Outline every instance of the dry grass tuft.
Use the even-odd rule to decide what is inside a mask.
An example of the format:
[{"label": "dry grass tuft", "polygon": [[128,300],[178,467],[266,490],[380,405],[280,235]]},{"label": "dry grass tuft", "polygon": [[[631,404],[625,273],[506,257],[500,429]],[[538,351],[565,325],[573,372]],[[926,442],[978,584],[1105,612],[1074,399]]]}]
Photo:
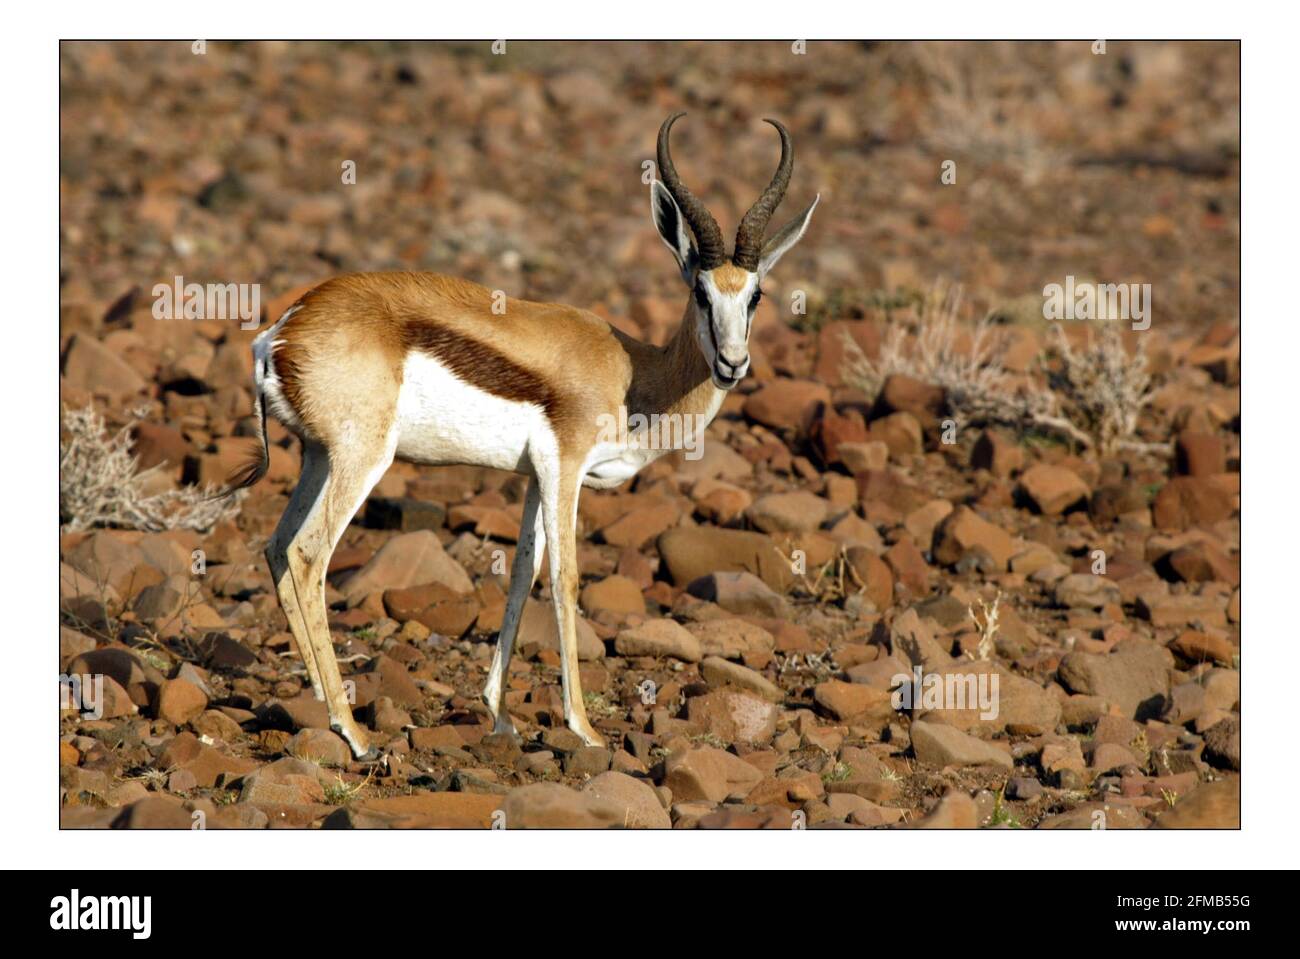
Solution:
[{"label": "dry grass tuft", "polygon": [[1152,397],[1144,342],[1139,337],[1134,355],[1126,354],[1117,322],[1102,322],[1086,349],[1073,348],[1059,324],[1053,327],[1047,357],[1040,357],[1040,377],[1008,371],[1002,361],[1007,344],[1005,332],[987,316],[972,325],[961,322],[962,300],[961,288],[937,284],[923,300],[912,322],[891,320],[885,332],[878,358],[872,359],[846,334],[845,383],[874,397],[890,374],[901,374],[944,388],[951,417],[959,427],[989,425],[1050,432],[1103,456],[1125,449],[1167,452],[1166,448],[1134,440],[1140,413]]},{"label": "dry grass tuft", "polygon": [[63,530],[73,531],[105,526],[150,531],[182,528],[203,531],[237,514],[244,495],[242,490],[227,498],[212,499],[213,491],[189,487],[149,494],[149,485],[159,471],[157,466],[139,472],[137,458],[131,452],[131,430],[144,416],[144,410],[132,411],[129,422],[110,436],[103,418],[91,405],[81,409],[64,409],[63,435],[60,440],[60,516]]}]

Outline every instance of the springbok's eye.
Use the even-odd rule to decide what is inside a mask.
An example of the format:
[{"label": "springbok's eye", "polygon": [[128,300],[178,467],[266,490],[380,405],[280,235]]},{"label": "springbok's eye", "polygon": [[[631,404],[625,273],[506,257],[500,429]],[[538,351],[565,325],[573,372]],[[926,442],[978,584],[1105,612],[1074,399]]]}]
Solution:
[{"label": "springbok's eye", "polygon": [[749,302],[748,309],[751,313],[758,307],[762,294],[761,290],[756,288]]},{"label": "springbok's eye", "polygon": [[708,296],[701,284],[694,287],[694,294],[695,300],[701,311],[708,315],[710,309],[710,301]]}]

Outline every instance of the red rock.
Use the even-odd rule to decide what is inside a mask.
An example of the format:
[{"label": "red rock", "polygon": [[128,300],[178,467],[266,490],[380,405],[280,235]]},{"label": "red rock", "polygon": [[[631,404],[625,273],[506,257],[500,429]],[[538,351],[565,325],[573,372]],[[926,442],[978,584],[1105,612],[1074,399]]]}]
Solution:
[{"label": "red rock", "polygon": [[646,557],[637,550],[626,549],[621,552],[616,570],[617,574],[634,582],[637,587],[642,590],[650,588],[654,582],[654,568]]},{"label": "red rock", "polygon": [[804,380],[778,379],[765,384],[745,399],[743,405],[743,413],[752,420],[770,428],[802,429],[807,427],[818,404],[829,405],[831,400],[830,390],[823,384]]},{"label": "red rock", "polygon": [[193,447],[180,431],[170,426],[146,421],[142,421],[134,427],[134,443],[132,451],[138,460],[141,471],[160,464],[168,463],[175,467],[179,467],[183,465],[187,456],[194,452]]},{"label": "red rock", "polygon": [[1094,490],[1089,501],[1089,514],[1095,523],[1102,524],[1113,523],[1122,515],[1147,509],[1148,501],[1145,492],[1139,484],[1131,482],[1122,482],[1103,485]]},{"label": "red rock", "polygon": [[1240,829],[1240,777],[1231,777],[1198,786],[1187,797],[1181,797],[1175,805],[1156,818],[1154,829]]},{"label": "red rock", "polygon": [[657,548],[674,585],[682,586],[716,571],[747,571],[757,576],[774,589],[783,592],[794,580],[791,563],[768,537],[758,532],[700,527],[676,527],[663,533],[657,540]]},{"label": "red rock", "polygon": [[[525,603],[517,640],[522,655],[530,657],[547,650],[559,653],[559,633],[554,608],[551,602],[529,598]],[[576,623],[578,657],[580,661],[589,662],[601,659],[605,654],[605,645],[596,635],[591,626],[583,617],[579,616]]]},{"label": "red rock", "polygon": [[1059,515],[1080,504],[1085,504],[1090,491],[1086,483],[1073,471],[1063,467],[1039,463],[1026,470],[1020,477],[1020,489],[1041,514],[1052,516]]},{"label": "red rock", "polygon": [[929,430],[937,426],[944,410],[946,394],[943,388],[925,383],[903,374],[891,374],[884,382],[870,414],[873,435],[876,429],[876,420],[894,413],[906,412],[916,419],[922,429]]},{"label": "red rock", "polygon": [[437,634],[457,638],[464,634],[478,617],[481,607],[473,594],[461,594],[440,583],[435,582],[403,589],[387,589],[383,595],[384,607],[390,617],[401,623],[415,620]]},{"label": "red rock", "polygon": [[136,801],[121,811],[112,824],[112,828],[125,829],[192,829],[195,821],[193,814],[182,805],[180,800],[169,797],[153,796]]},{"label": "red rock", "polygon": [[61,360],[61,372],[68,385],[87,392],[117,399],[142,391],[146,386],[145,381],[136,370],[116,353],[90,335],[77,332],[70,340]]},{"label": "red rock", "polygon": [[615,546],[639,549],[678,521],[680,514],[679,508],[673,503],[660,503],[634,509],[601,531],[605,542]]},{"label": "red rock", "polygon": [[868,721],[887,723],[895,718],[891,695],[887,690],[876,689],[868,686],[836,680],[829,680],[816,685],[813,690],[814,701],[834,719],[842,721]]},{"label": "red rock", "polygon": [[696,483],[690,493],[696,505],[697,512],[704,518],[722,526],[729,525],[740,519],[753,500],[752,495],[746,490],[728,483],[706,479]]},{"label": "red rock", "polygon": [[1171,580],[1186,582],[1220,581],[1236,585],[1240,580],[1239,564],[1213,542],[1201,541],[1175,549],[1157,564],[1157,568]]},{"label": "red rock", "polygon": [[1226,472],[1226,451],[1222,440],[1217,434],[1201,433],[1184,430],[1178,434],[1175,446],[1175,467],[1178,474],[1188,476],[1203,477]]},{"label": "red rock", "polygon": [[655,619],[621,631],[615,639],[615,650],[622,656],[633,656],[671,657],[688,662],[699,662],[702,656],[699,642],[694,635],[671,619]]},{"label": "red rock", "polygon": [[821,417],[812,424],[810,439],[822,462],[828,465],[834,465],[842,462],[841,447],[845,444],[860,444],[869,441],[871,437],[860,414],[852,410],[845,414],[838,413],[832,406],[826,406]]},{"label": "red rock", "polygon": [[197,685],[180,678],[165,681],[159,689],[157,701],[157,714],[160,719],[178,726],[185,724],[196,718],[206,710],[208,703],[208,697]]},{"label": "red rock", "polygon": [[786,696],[781,689],[758,672],[740,664],[731,662],[716,655],[708,655],[703,660],[700,667],[701,677],[712,687],[733,687],[755,695],[771,703],[781,703]]},{"label": "red rock", "polygon": [[1102,655],[1073,651],[1063,659],[1058,670],[1059,679],[1066,689],[1076,693],[1098,696],[1118,708],[1122,716],[1141,720],[1158,716],[1163,709],[1170,688],[1169,675],[1170,655],[1167,650],[1145,641],[1134,640],[1119,644],[1112,653]]},{"label": "red rock", "polygon": [[719,803],[734,795],[744,797],[763,777],[762,773],[745,761],[723,750],[706,746],[700,746],[670,754],[665,763],[664,784],[671,790],[675,803],[702,800]]},{"label": "red rock", "polygon": [[389,697],[396,703],[409,706],[420,706],[424,704],[425,696],[407,669],[405,665],[381,653],[369,662],[367,671],[378,675],[380,683],[379,687],[381,694]]},{"label": "red rock", "polygon": [[923,434],[921,422],[909,412],[901,411],[886,415],[872,422],[870,432],[871,439],[885,443],[891,457],[920,454],[923,450]]},{"label": "red rock", "polygon": [[999,569],[1005,569],[1008,561],[1015,551],[1014,541],[1004,530],[985,520],[968,507],[960,506],[936,527],[933,554],[936,561],[945,565],[955,565],[969,550],[980,549],[987,551]]},{"label": "red rock", "polygon": [[621,772],[611,771],[596,775],[580,788],[583,793],[620,806],[624,810],[623,823],[625,828],[671,829],[671,820],[654,789],[647,782]]},{"label": "red rock", "polygon": [[1208,627],[1226,627],[1225,598],[1209,595],[1152,595],[1140,594],[1135,604],[1135,610],[1139,616],[1148,620],[1155,627],[1197,625]]},{"label": "red rock", "polygon": [[885,552],[883,558],[890,567],[897,581],[904,585],[914,596],[922,596],[929,592],[929,576],[930,568],[926,562],[923,555],[911,539],[902,538]]},{"label": "red rock", "polygon": [[1232,496],[1221,486],[1208,477],[1179,476],[1169,481],[1157,494],[1152,505],[1154,523],[1158,529],[1185,529],[1192,526],[1207,526],[1231,517],[1233,510]]},{"label": "red rock", "polygon": [[445,552],[436,535],[430,529],[393,536],[364,566],[345,580],[341,587],[350,607],[358,605],[369,594],[386,589],[398,589],[429,583],[439,583],[460,594],[471,594],[474,586],[463,568]]},{"label": "red rock", "polygon": [[948,792],[927,815],[917,821],[912,828],[923,829],[977,829],[980,824],[980,814],[975,801],[967,794],[954,789]]},{"label": "red rock", "polygon": [[727,743],[767,743],[775,735],[780,709],[769,701],[734,690],[724,689],[712,691],[702,696],[694,696],[687,700],[687,720]]},{"label": "red rock", "polygon": [[645,614],[645,602],[638,584],[632,580],[620,575],[613,575],[596,582],[590,583],[582,589],[580,600],[581,607],[590,613],[605,611],[621,614],[634,613]]},{"label": "red rock", "polygon": [[687,590],[691,595],[714,603],[731,613],[784,618],[788,612],[788,604],[784,597],[774,591],[759,578],[746,572],[720,572],[705,576],[688,584]]},{"label": "red rock", "polygon": [[330,730],[309,728],[300,730],[286,745],[285,750],[290,756],[320,765],[345,766],[351,761],[352,756],[349,748],[342,738]]},{"label": "red rock", "polygon": [[[490,538],[498,542],[514,542],[518,534],[520,517],[507,509],[490,506],[471,504],[456,505],[448,510],[446,519],[448,528],[454,531],[458,531],[472,528],[473,532],[481,538]],[[415,528],[437,528],[432,526],[421,525]]]},{"label": "red rock", "polygon": [[936,499],[919,508],[908,513],[904,520],[904,526],[915,542],[932,543],[934,528],[953,511],[953,504],[945,499]]},{"label": "red rock", "polygon": [[387,828],[410,829],[490,829],[503,801],[503,796],[463,792],[432,792],[423,790],[412,794],[366,799],[331,814],[323,824],[323,828],[349,828],[364,829]]},{"label": "red rock", "polygon": [[977,469],[986,469],[994,475],[1003,478],[1008,478],[1024,466],[1024,451],[1015,441],[1000,431],[992,429],[985,429],[977,440],[971,454],[971,466]]},{"label": "red rock", "polygon": [[910,731],[914,752],[919,761],[936,767],[994,765],[1009,771],[1015,768],[1010,753],[950,726],[932,722],[913,722]]},{"label": "red rock", "polygon": [[628,811],[622,804],[600,796],[599,791],[592,793],[582,793],[557,783],[540,782],[516,788],[505,797],[501,810],[505,827],[509,829],[555,829],[624,828],[628,818]]},{"label": "red rock", "polygon": [[819,528],[828,513],[829,505],[825,499],[805,490],[797,490],[792,492],[767,494],[757,499],[746,513],[753,525],[764,532],[805,532]]},{"label": "red rock", "polygon": [[66,553],[66,562],[89,579],[90,594],[95,596],[111,594],[131,595],[137,568],[148,559],[135,541],[136,536],[125,531],[103,530],[91,534]]},{"label": "red rock", "polygon": [[863,503],[868,505],[875,502],[884,503],[899,513],[905,515],[927,504],[933,498],[931,494],[903,480],[892,470],[862,472],[856,476],[860,497]]},{"label": "red rock", "polygon": [[877,440],[871,440],[861,443],[853,443],[841,442],[836,451],[842,463],[854,476],[872,471],[883,471],[888,464],[889,448],[884,442]]},{"label": "red rock", "polygon": [[856,578],[856,583],[864,589],[867,597],[879,612],[885,612],[892,606],[894,577],[889,565],[872,551],[864,547],[850,547],[846,552],[847,561]]},{"label": "red rock", "polygon": [[775,649],[775,639],[771,633],[755,624],[739,618],[722,618],[687,624],[687,628],[699,641],[702,653],[706,655],[734,659],[748,658],[758,655],[770,654]]},{"label": "red rock", "polygon": [[[390,497],[372,496],[366,503],[365,518],[367,527],[378,529],[388,529],[410,532],[426,529],[435,530],[441,528],[447,516],[447,510],[442,504],[406,496]],[[518,522],[514,521],[508,536],[502,537],[506,542],[513,542],[517,536]],[[331,571],[336,570],[332,558]],[[339,565],[338,569],[348,568]]]},{"label": "red rock", "polygon": [[849,351],[846,341],[850,337],[864,355],[874,358],[879,354],[881,334],[877,326],[867,321],[837,321],[827,323],[818,331],[817,346],[817,359],[813,374],[816,380],[834,387],[842,385],[843,372],[847,362]]},{"label": "red rock", "polygon": [[1225,665],[1232,665],[1237,650],[1226,637],[1190,630],[1181,634],[1169,644],[1169,648],[1184,659],[1197,663],[1209,660],[1216,661]]}]

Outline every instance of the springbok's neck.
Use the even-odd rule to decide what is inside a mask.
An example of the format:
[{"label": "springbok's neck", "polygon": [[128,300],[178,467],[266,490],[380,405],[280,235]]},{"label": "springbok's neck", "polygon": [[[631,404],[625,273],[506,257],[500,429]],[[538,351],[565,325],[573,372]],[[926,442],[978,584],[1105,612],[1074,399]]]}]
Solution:
[{"label": "springbok's neck", "polygon": [[713,385],[708,364],[699,347],[693,329],[692,304],[688,301],[682,320],[669,342],[662,347],[650,349],[628,392],[626,401],[629,413],[656,414],[704,414],[706,426],[716,413],[725,394]]},{"label": "springbok's neck", "polygon": [[684,414],[705,414],[709,422],[714,417],[726,393],[714,386],[708,363],[701,351],[694,330],[693,305],[688,298],[682,319],[673,337],[663,350],[664,369],[663,376],[665,411]]}]

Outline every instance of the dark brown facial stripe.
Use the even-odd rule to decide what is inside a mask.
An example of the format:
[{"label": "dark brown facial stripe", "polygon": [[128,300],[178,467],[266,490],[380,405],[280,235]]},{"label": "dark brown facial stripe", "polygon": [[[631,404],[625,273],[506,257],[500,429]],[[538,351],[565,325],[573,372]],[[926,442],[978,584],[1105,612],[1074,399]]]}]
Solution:
[{"label": "dark brown facial stripe", "polygon": [[516,402],[529,403],[541,406],[551,420],[555,420],[559,405],[559,398],[553,389],[538,375],[520,366],[488,345],[427,320],[409,320],[401,326],[404,346],[409,350],[417,350],[437,358],[462,380],[493,395]]}]

